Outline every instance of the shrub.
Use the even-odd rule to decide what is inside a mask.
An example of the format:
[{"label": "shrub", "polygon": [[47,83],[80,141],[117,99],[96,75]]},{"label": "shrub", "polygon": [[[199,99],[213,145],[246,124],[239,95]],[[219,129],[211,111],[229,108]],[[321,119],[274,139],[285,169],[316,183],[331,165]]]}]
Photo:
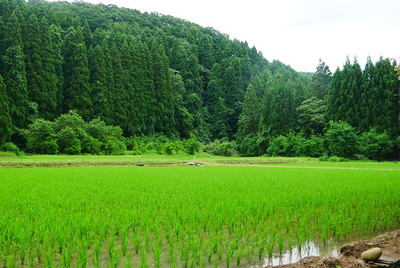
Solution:
[{"label": "shrub", "polygon": [[324,154],[324,150],[323,143],[324,142],[323,138],[316,136],[312,136],[308,139],[302,141],[297,147],[297,155],[299,156],[318,157]]},{"label": "shrub", "polygon": [[328,153],[332,156],[336,156],[348,158],[353,158],[357,152],[358,146],[357,142],[358,138],[352,126],[345,122],[335,122],[331,121],[328,125],[325,135],[325,140]]},{"label": "shrub", "polygon": [[71,154],[80,154],[81,152],[81,141],[77,138],[77,134],[76,133],[72,128],[68,126],[62,129],[61,129],[57,135],[58,142],[60,153]]},{"label": "shrub", "polygon": [[82,151],[84,153],[96,154],[100,154],[103,143],[97,139],[92,137],[93,136],[88,136],[86,140],[84,141]]},{"label": "shrub", "polygon": [[368,132],[365,132],[361,135],[359,140],[361,153],[365,155],[368,159],[374,159],[379,161],[383,160],[388,159],[393,152],[394,146],[394,142],[390,140],[390,137],[385,133],[378,133],[375,127]]},{"label": "shrub", "polygon": [[18,156],[21,155],[21,151],[20,150],[14,143],[10,142],[7,142],[3,144],[0,147],[0,151],[12,152],[13,153]]},{"label": "shrub", "polygon": [[237,149],[242,156],[257,156],[259,155],[258,142],[257,144],[258,139],[257,135],[252,133],[246,136],[240,141],[239,142],[238,140]]},{"label": "shrub", "polygon": [[222,156],[231,156],[235,154],[237,154],[236,149],[236,144],[234,141],[230,142],[226,139],[223,139],[219,140],[215,140],[214,142],[210,143],[205,146],[205,151],[210,154]]},{"label": "shrub", "polygon": [[346,158],[334,156],[331,156],[329,159],[329,162],[346,162],[349,160]]},{"label": "shrub", "polygon": [[201,144],[197,139],[192,137],[193,138],[187,139],[184,145],[185,149],[189,154],[193,155],[197,152],[199,152],[201,148]]},{"label": "shrub", "polygon": [[105,153],[108,155],[120,155],[124,154],[126,150],[126,146],[124,142],[113,136],[110,136],[106,138],[105,149]]}]

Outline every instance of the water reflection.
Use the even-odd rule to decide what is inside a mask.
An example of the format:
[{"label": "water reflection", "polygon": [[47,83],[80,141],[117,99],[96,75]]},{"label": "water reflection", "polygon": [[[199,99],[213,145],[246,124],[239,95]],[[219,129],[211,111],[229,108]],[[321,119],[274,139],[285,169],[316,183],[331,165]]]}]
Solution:
[{"label": "water reflection", "polygon": [[291,251],[287,251],[280,255],[279,253],[275,253],[272,258],[266,257],[263,262],[263,266],[252,266],[255,267],[260,267],[281,265],[293,263],[298,262],[300,259],[311,256],[329,256],[338,257],[339,253],[340,247],[339,245],[331,242],[326,245],[322,245],[311,241],[303,245],[300,250],[295,245]]}]

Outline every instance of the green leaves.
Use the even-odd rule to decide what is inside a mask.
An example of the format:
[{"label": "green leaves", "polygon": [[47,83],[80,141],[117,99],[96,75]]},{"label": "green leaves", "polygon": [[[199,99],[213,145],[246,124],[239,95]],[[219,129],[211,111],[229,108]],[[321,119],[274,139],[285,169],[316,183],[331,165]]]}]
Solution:
[{"label": "green leaves", "polygon": [[109,154],[123,154],[126,150],[125,144],[122,140],[122,130],[120,127],[108,126],[98,118],[86,123],[78,113],[70,110],[67,114],[63,114],[53,122],[40,119],[35,120],[24,133],[27,141],[27,150],[31,152],[43,154],[55,154],[59,153],[66,154],[76,154],[85,153],[98,154],[102,153]]}]

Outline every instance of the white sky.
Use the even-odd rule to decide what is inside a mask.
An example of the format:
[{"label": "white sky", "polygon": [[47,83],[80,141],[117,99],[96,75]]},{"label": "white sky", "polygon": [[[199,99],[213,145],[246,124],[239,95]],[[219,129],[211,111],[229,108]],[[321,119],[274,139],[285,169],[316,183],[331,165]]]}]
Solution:
[{"label": "white sky", "polygon": [[315,72],[320,58],[329,66],[331,71],[335,71],[337,67],[342,68],[348,55],[352,63],[355,56],[363,69],[368,55],[376,62],[380,56],[400,60],[400,0],[248,0],[244,1],[220,0],[109,0],[84,0],[84,2],[109,4],[136,9],[142,12],[156,12],[187,20],[205,27],[210,27],[241,41],[247,41],[250,46],[254,46],[270,61],[277,59],[298,71]]}]

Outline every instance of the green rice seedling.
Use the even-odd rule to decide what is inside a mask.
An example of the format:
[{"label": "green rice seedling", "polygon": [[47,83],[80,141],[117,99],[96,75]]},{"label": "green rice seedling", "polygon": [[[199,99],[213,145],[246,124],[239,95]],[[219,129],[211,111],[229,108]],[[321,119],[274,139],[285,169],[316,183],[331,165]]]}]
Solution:
[{"label": "green rice seedling", "polygon": [[4,266],[7,267],[12,268],[16,268],[17,266],[16,261],[16,257],[17,256],[13,255],[9,258],[8,257],[8,261],[6,265]]},{"label": "green rice seedling", "polygon": [[175,265],[177,257],[175,251],[175,245],[171,243],[170,243],[168,247],[168,253],[169,261],[171,266],[174,265]]},{"label": "green rice seedling", "polygon": [[53,267],[53,264],[55,256],[53,249],[51,247],[47,247],[47,249],[45,253],[46,268],[47,267]]},{"label": "green rice seedling", "polygon": [[218,261],[222,260],[223,253],[223,249],[221,245],[219,243],[218,245],[216,255],[216,259],[218,259]]},{"label": "green rice seedling", "polygon": [[121,244],[122,256],[126,256],[128,249],[128,233],[129,229],[125,228],[124,228],[121,234]]},{"label": "green rice seedling", "polygon": [[29,268],[33,268],[35,263],[34,253],[33,252],[33,248],[30,248],[29,251],[29,257],[28,266]]},{"label": "green rice seedling", "polygon": [[207,250],[207,259],[210,264],[214,253],[215,251],[216,253],[216,248],[217,246],[213,241],[209,241],[208,243]]},{"label": "green rice seedling", "polygon": [[111,268],[115,268],[119,267],[119,263],[120,257],[118,252],[116,250],[115,254],[112,255],[112,258],[109,259],[109,267]]},{"label": "green rice seedling", "polygon": [[78,267],[84,268],[85,267],[86,267],[88,256],[87,248],[86,243],[82,243],[78,248]]},{"label": "green rice seedling", "polygon": [[182,263],[183,267],[187,267],[189,262],[190,249],[187,245],[182,242],[181,242],[179,246],[180,256]]},{"label": "green rice seedling", "polygon": [[73,249],[71,245],[65,247],[64,248],[62,251],[63,252],[61,258],[60,262],[62,267],[71,267],[72,261],[72,259]]},{"label": "green rice seedling", "polygon": [[236,265],[238,265],[239,266],[243,257],[244,251],[245,248],[243,247],[241,247],[237,249],[236,252]]},{"label": "green rice seedling", "polygon": [[134,231],[133,242],[136,255],[137,253],[138,255],[141,245],[141,237],[139,232],[137,230],[135,233]]},{"label": "green rice seedling", "polygon": [[[267,239],[262,238],[261,237],[257,243],[256,242],[257,247],[258,257],[259,260],[262,260],[263,255],[265,247],[267,244]],[[269,253],[269,247],[268,248],[268,255]],[[269,244],[267,245],[269,246]]]},{"label": "green rice seedling", "polygon": [[94,244],[93,251],[93,259],[94,267],[98,268],[99,266],[100,268],[100,256],[103,243],[103,240],[101,239],[97,239]]},{"label": "green rice seedling", "polygon": [[146,251],[150,251],[151,247],[151,232],[150,227],[146,227],[145,234],[145,245]]},{"label": "green rice seedling", "polygon": [[296,231],[297,247],[298,251],[301,252],[302,248],[303,240],[304,242],[303,237],[303,235],[300,229],[297,229]]},{"label": "green rice seedling", "polygon": [[112,258],[113,254],[115,254],[115,247],[116,241],[116,237],[112,235],[111,234],[108,238],[108,257],[111,258]]},{"label": "green rice seedling", "polygon": [[132,266],[132,257],[133,259],[132,252],[129,250],[128,250],[125,256],[124,262],[124,266],[127,268],[131,268]]},{"label": "green rice seedling", "polygon": [[149,266],[147,262],[147,252],[144,250],[141,251],[140,262],[140,268],[148,268]]},{"label": "green rice seedling", "polygon": [[215,268],[219,267],[220,259],[216,258],[213,262],[213,267]]},{"label": "green rice seedling", "polygon": [[161,259],[162,249],[159,244],[153,246],[153,252],[155,264],[156,267],[159,268],[161,267]]},{"label": "green rice seedling", "polygon": [[284,242],[284,233],[282,232],[280,232],[278,236],[278,239],[277,239],[279,254],[281,255],[283,254]]},{"label": "green rice seedling", "polygon": [[328,224],[325,224],[322,229],[321,234],[321,239],[323,243],[323,245],[326,245],[327,243],[328,238],[329,228]]},{"label": "green rice seedling", "polygon": [[38,260],[39,263],[41,263],[42,259],[42,248],[40,243],[36,242],[35,247],[36,252],[36,256]]},{"label": "green rice seedling", "polygon": [[20,263],[22,265],[24,265],[26,257],[26,249],[27,251],[26,247],[27,247],[24,243],[23,245],[19,245],[18,249],[19,247]]},{"label": "green rice seedling", "polygon": [[246,249],[246,259],[249,264],[252,261],[254,253],[254,249],[255,250],[253,245],[251,246],[247,246]]},{"label": "green rice seedling", "polygon": [[234,253],[234,249],[230,247],[229,246],[226,250],[225,255],[225,260],[227,268],[231,267],[230,266],[231,260],[232,258]]},{"label": "green rice seedling", "polygon": [[269,258],[272,258],[274,250],[275,244],[275,243],[274,239],[272,239],[268,241],[267,244],[267,253]]}]

